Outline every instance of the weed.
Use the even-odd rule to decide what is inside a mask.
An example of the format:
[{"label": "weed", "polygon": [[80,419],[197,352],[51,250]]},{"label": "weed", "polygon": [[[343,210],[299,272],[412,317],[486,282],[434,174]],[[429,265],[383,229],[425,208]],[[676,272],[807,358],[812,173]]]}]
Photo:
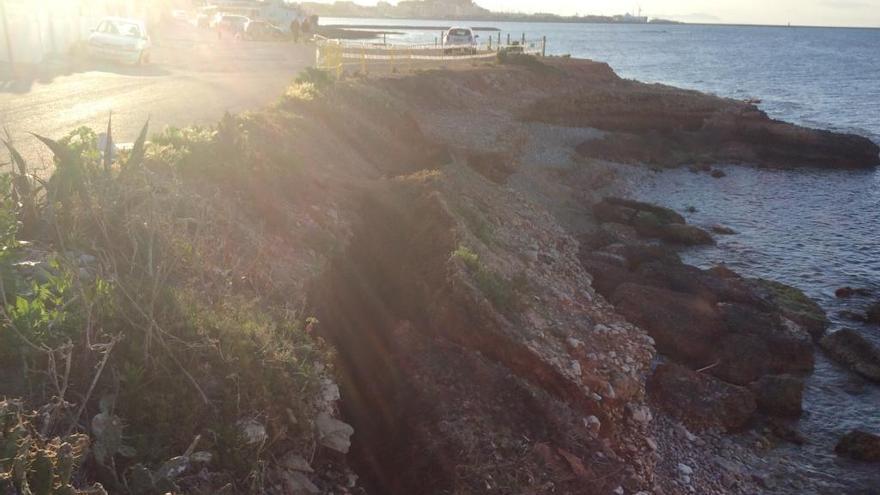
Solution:
[{"label": "weed", "polygon": [[464,245],[460,245],[452,254],[452,258],[461,260],[472,276],[477,287],[499,312],[511,317],[523,308],[522,295],[527,292],[529,284],[526,276],[522,273],[510,280],[491,270],[482,263],[476,253]]},{"label": "weed", "polygon": [[465,207],[459,207],[456,211],[463,219],[469,230],[481,241],[488,246],[494,243],[494,226],[489,222],[476,210]]}]

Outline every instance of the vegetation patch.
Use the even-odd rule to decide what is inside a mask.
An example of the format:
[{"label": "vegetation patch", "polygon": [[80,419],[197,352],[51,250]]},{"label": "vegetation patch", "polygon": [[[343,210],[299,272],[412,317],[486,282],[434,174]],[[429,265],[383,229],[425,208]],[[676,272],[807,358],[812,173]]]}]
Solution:
[{"label": "vegetation patch", "polygon": [[480,260],[476,253],[464,245],[460,245],[452,254],[453,258],[461,261],[470,273],[477,287],[499,312],[508,316],[512,316],[521,311],[524,305],[523,296],[528,290],[528,279],[523,273],[510,280],[486,267]]},{"label": "vegetation patch", "polygon": [[37,178],[8,139],[4,141],[16,168],[0,177],[0,324],[0,397],[18,397],[0,403],[0,492],[47,494],[102,493],[217,493],[222,487],[229,493],[269,493],[273,460],[292,451],[310,455],[317,448],[311,420],[325,407],[321,391],[331,359],[326,345],[309,331],[313,323],[297,304],[277,295],[281,284],[233,275],[228,260],[252,259],[263,247],[260,240],[241,234],[263,221],[258,212],[235,206],[242,193],[219,202],[216,195],[204,196],[190,178],[236,189],[254,181],[247,176],[270,162],[251,136],[265,124],[253,119],[228,117],[215,128],[168,129],[148,143],[146,124],[131,151],[115,152],[111,146],[101,150],[94,130],[81,127],[59,141],[37,136],[53,152],[55,169],[47,180]]}]

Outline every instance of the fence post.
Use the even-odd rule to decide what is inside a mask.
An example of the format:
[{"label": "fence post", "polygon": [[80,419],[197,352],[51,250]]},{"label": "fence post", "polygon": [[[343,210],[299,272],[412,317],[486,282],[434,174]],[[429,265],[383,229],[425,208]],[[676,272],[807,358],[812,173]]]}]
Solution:
[{"label": "fence post", "polygon": [[546,54],[547,38],[545,34],[542,39],[542,57],[546,57]]},{"label": "fence post", "polygon": [[522,34],[522,38],[521,45],[524,46],[525,46],[526,42],[526,37],[525,33]]},{"label": "fence post", "polygon": [[9,28],[5,5],[5,0],[0,0],[0,26],[4,30],[6,44],[8,55],[8,60],[11,71],[14,71],[15,64],[14,63],[14,55]]},{"label": "fence post", "polygon": [[490,35],[488,39],[488,50],[491,51],[492,49],[492,41],[493,37]]},{"label": "fence post", "polygon": [[507,33],[507,39],[506,37],[507,43],[508,47],[510,44],[510,33]]},{"label": "fence post", "polygon": [[364,41],[362,44],[362,71],[363,75],[367,74],[366,53],[366,44]]}]

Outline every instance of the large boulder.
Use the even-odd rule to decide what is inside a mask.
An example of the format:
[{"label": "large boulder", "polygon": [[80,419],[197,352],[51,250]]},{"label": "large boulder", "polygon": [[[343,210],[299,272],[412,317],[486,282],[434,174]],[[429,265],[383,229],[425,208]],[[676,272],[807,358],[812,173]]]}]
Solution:
[{"label": "large boulder", "polygon": [[639,276],[622,267],[616,265],[600,253],[591,253],[580,257],[581,264],[584,268],[593,278],[592,284],[594,289],[599,293],[609,299],[616,289],[621,285],[625,283],[641,283],[643,282]]},{"label": "large boulder", "polygon": [[798,289],[779,282],[762,279],[752,279],[748,281],[756,291],[761,294],[779,308],[782,315],[800,325],[816,340],[821,339],[830,323],[824,310],[813,300]]},{"label": "large boulder", "polygon": [[727,382],[739,385],[745,385],[772,371],[773,353],[765,340],[756,335],[736,333],[730,333],[721,337],[717,343],[717,360],[713,366],[706,371],[712,375]]},{"label": "large boulder", "polygon": [[641,212],[647,212],[653,214],[664,223],[669,223],[682,224],[686,223],[685,218],[674,210],[649,203],[627,199],[614,197],[605,197],[603,202],[617,207],[626,208]]},{"label": "large boulder", "polygon": [[757,406],[754,395],[746,388],[725,383],[707,374],[699,373],[676,364],[666,363],[658,366],[647,382],[647,391],[651,400],[672,416],[687,424],[691,429],[721,428],[727,430],[737,430],[745,426],[756,410]]},{"label": "large boulder", "polygon": [[849,329],[844,329],[828,335],[819,342],[821,346],[831,358],[839,362],[859,374],[874,381],[880,382],[880,350],[856,331]]},{"label": "large boulder", "polygon": [[695,245],[714,244],[714,240],[709,233],[697,227],[677,222],[671,222],[668,218],[651,211],[638,211],[632,219],[632,225],[639,234],[644,237],[660,239],[674,244]]},{"label": "large boulder", "polygon": [[599,222],[621,224],[633,227],[640,236],[660,239],[672,243],[687,245],[714,244],[714,240],[709,233],[695,226],[687,225],[684,217],[670,209],[647,203],[620,198],[608,197],[593,206],[593,214]]},{"label": "large boulder", "polygon": [[765,309],[772,308],[765,300],[758,296],[744,280],[736,277],[727,278],[719,276],[711,271],[702,270],[696,267],[679,262],[672,263],[663,261],[650,261],[639,266],[638,273],[646,279],[652,281],[651,285],[659,285],[675,291],[693,294],[710,301],[721,302],[735,302],[747,304]]},{"label": "large boulder", "polygon": [[708,232],[698,227],[692,225],[670,224],[666,224],[660,231],[658,237],[663,240],[672,243],[689,246],[706,245],[711,245],[716,242]]},{"label": "large boulder", "polygon": [[635,269],[646,263],[653,262],[657,262],[668,265],[682,265],[681,257],[672,249],[666,246],[638,243],[640,244],[627,244],[620,247],[620,254],[626,259],[628,268]]},{"label": "large boulder", "polygon": [[724,303],[717,306],[728,331],[733,334],[753,336],[760,340],[769,352],[769,357],[767,363],[767,370],[774,373],[792,373],[809,372],[814,368],[814,352],[812,340],[806,332],[796,324],[773,313],[764,312],[752,306],[735,303]]},{"label": "large boulder", "polygon": [[697,365],[711,364],[716,358],[717,343],[725,332],[724,325],[713,304],[692,295],[678,293],[661,288],[625,283],[617,288],[611,298],[618,312],[630,321],[644,329],[655,339],[657,350],[677,360]]},{"label": "large boulder", "polygon": [[880,462],[880,436],[870,433],[856,430],[846,434],[839,441],[834,450],[838,455],[861,461],[870,462]]},{"label": "large boulder", "polygon": [[804,382],[801,378],[789,375],[767,375],[750,384],[749,388],[755,395],[759,410],[771,416],[788,417],[799,417],[802,413],[802,403],[804,387]]}]

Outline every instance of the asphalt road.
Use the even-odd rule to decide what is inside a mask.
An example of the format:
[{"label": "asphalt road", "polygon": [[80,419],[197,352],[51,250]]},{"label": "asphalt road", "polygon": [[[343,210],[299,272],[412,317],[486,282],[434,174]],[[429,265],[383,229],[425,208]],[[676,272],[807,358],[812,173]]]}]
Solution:
[{"label": "asphalt road", "polygon": [[[80,126],[89,126],[99,133],[106,128],[108,115],[112,110],[114,141],[133,142],[145,122],[149,117],[151,133],[169,126],[216,123],[227,110],[233,113],[260,107],[277,100],[298,72],[314,63],[314,47],[283,42],[239,42],[217,39],[208,33],[195,33],[189,36],[156,40],[151,65],[144,67],[129,67],[87,60],[57,63],[13,78],[8,75],[0,79],[0,127],[8,128],[17,147],[35,168],[46,168],[51,162],[51,155],[29,132],[57,138]],[[9,162],[4,148],[0,153],[0,163]]]}]

